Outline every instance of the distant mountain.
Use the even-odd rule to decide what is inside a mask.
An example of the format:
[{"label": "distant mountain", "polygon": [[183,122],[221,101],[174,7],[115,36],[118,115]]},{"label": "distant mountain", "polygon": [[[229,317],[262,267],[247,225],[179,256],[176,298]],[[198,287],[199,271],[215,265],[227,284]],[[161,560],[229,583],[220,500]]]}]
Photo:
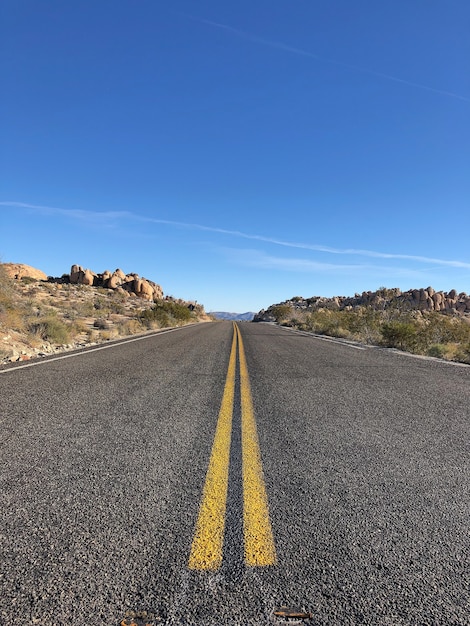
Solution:
[{"label": "distant mountain", "polygon": [[240,321],[252,321],[255,315],[255,312],[247,312],[242,314],[230,312],[210,312],[209,314],[213,316],[217,319],[225,320]]}]

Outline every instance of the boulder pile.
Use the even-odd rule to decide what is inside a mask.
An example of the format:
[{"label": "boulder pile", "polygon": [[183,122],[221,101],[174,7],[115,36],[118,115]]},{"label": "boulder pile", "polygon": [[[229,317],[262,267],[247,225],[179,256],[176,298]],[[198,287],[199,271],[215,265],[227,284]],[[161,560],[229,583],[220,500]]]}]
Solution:
[{"label": "boulder pile", "polygon": [[[436,291],[431,287],[417,289],[413,289],[403,292],[397,288],[390,289],[382,288],[374,292],[370,291],[358,293],[351,297],[339,296],[329,298],[318,296],[307,298],[297,296],[282,303],[290,306],[294,309],[315,310],[321,309],[338,310],[353,310],[359,307],[369,307],[376,310],[383,310],[394,308],[404,311],[418,310],[424,312],[430,312],[434,311],[452,315],[470,315],[470,295],[464,292],[459,293],[454,289],[448,292]],[[274,318],[271,311],[276,305],[272,305],[266,310],[262,310],[255,316],[254,321],[270,321]]]},{"label": "boulder pile", "polygon": [[129,296],[135,296],[149,301],[163,299],[163,291],[161,286],[150,280],[140,277],[136,273],[126,274],[119,268],[112,272],[106,270],[100,274],[96,274],[89,269],[85,269],[79,265],[72,265],[69,277],[69,282],[73,284],[79,284],[117,290]]},{"label": "boulder pile", "polygon": [[357,294],[352,298],[339,298],[339,307],[365,305],[375,308],[387,308],[394,305],[405,310],[412,310],[445,312],[453,314],[466,313],[470,313],[470,296],[463,292],[459,293],[454,289],[448,292],[436,291],[431,287],[415,289],[402,292],[398,289],[382,289],[375,292],[363,292],[361,295]]}]

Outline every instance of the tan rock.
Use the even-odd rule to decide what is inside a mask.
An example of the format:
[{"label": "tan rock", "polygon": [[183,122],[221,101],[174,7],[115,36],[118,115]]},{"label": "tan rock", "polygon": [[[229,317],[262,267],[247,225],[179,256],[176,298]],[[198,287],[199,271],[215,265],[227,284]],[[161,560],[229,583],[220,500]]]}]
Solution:
[{"label": "tan rock", "polygon": [[163,290],[161,286],[155,283],[152,283],[152,285],[154,289],[154,293],[153,298],[156,299],[162,299],[163,297]]},{"label": "tan rock", "polygon": [[80,266],[75,264],[76,265],[72,265],[70,272],[70,282],[73,284],[79,284],[80,278],[80,277],[83,273],[84,269]]},{"label": "tan rock", "polygon": [[114,275],[121,279],[121,281],[124,281],[126,279],[126,275],[121,269],[117,268],[114,272],[113,275]]},{"label": "tan rock", "polygon": [[15,279],[19,279],[27,277],[39,280],[47,280],[47,276],[44,272],[40,270],[25,264],[6,263],[2,265],[6,272],[9,277]]},{"label": "tan rock", "polygon": [[116,289],[121,286],[122,282],[122,279],[114,273],[108,280],[106,286],[111,289]]},{"label": "tan rock", "polygon": [[154,291],[152,286],[147,280],[143,279],[135,278],[133,285],[133,290],[136,295],[141,298],[148,300],[152,300]]},{"label": "tan rock", "polygon": [[91,286],[94,284],[94,275],[92,271],[88,269],[86,269],[83,273],[83,275],[80,280],[80,284]]}]

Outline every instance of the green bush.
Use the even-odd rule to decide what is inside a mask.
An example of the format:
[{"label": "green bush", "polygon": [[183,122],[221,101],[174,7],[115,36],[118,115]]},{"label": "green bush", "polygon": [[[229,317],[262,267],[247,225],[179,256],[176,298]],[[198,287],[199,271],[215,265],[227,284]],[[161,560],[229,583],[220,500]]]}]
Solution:
[{"label": "green bush", "polygon": [[440,358],[444,358],[447,352],[447,350],[446,345],[442,344],[434,344],[429,347],[427,351],[427,355],[433,357]]},{"label": "green bush", "polygon": [[58,319],[52,316],[40,319],[30,324],[29,328],[30,332],[45,341],[55,344],[66,344],[69,342],[70,338],[69,328],[62,322]]},{"label": "green bush", "polygon": [[398,348],[402,350],[413,350],[416,344],[417,326],[411,322],[399,321],[393,321],[382,325],[381,330],[382,336],[385,343],[388,347]]},{"label": "green bush", "polygon": [[152,328],[155,324],[162,328],[176,325],[180,325],[189,322],[192,318],[190,309],[186,306],[172,301],[158,301],[153,308],[144,310],[139,314],[139,318],[144,325],[148,328]]},{"label": "green bush", "polygon": [[466,362],[470,362],[470,319],[466,317],[452,316],[437,312],[409,311],[398,299],[398,290],[387,290],[383,288],[380,295],[391,299],[389,304],[381,310],[366,305],[340,310],[334,310],[319,306],[319,298],[315,297],[307,300],[308,308],[295,308],[286,303],[273,306],[269,310],[279,324],[334,337],[351,339],[373,345],[383,345],[419,354]]},{"label": "green bush", "polygon": [[285,304],[283,305],[279,305],[275,306],[270,310],[275,319],[277,323],[287,320],[292,314],[292,306]]},{"label": "green bush", "polygon": [[7,307],[12,305],[13,288],[12,279],[10,279],[5,269],[1,263],[0,265],[0,307]]}]

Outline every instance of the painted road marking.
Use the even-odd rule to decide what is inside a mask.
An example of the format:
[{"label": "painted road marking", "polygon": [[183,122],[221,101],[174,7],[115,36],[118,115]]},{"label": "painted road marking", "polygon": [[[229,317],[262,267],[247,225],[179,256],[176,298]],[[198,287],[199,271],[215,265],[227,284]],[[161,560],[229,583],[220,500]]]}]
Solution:
[{"label": "painted road marking", "polygon": [[230,356],[224,391],[205,483],[197,522],[188,565],[190,569],[203,570],[216,570],[221,566],[223,553],[223,545],[229,472],[229,464],[235,383],[237,336],[234,329]]},{"label": "painted road marking", "polygon": [[216,570],[222,565],[226,509],[229,477],[229,466],[235,382],[237,342],[240,371],[242,450],[243,505],[244,550],[246,566],[268,566],[276,563],[276,554],[273,535],[269,517],[268,503],[262,467],[260,451],[248,372],[241,334],[237,325],[234,322],[232,345],[223,396],[197,522],[188,563],[189,569],[200,570]]},{"label": "painted road marking", "polygon": [[249,378],[242,338],[238,326],[236,326],[239,344],[240,384],[242,423],[242,455],[244,536],[245,546],[245,563],[250,566],[267,566],[276,564],[276,554],[274,540],[270,521],[267,495],[262,467],[261,456],[254,412]]}]

